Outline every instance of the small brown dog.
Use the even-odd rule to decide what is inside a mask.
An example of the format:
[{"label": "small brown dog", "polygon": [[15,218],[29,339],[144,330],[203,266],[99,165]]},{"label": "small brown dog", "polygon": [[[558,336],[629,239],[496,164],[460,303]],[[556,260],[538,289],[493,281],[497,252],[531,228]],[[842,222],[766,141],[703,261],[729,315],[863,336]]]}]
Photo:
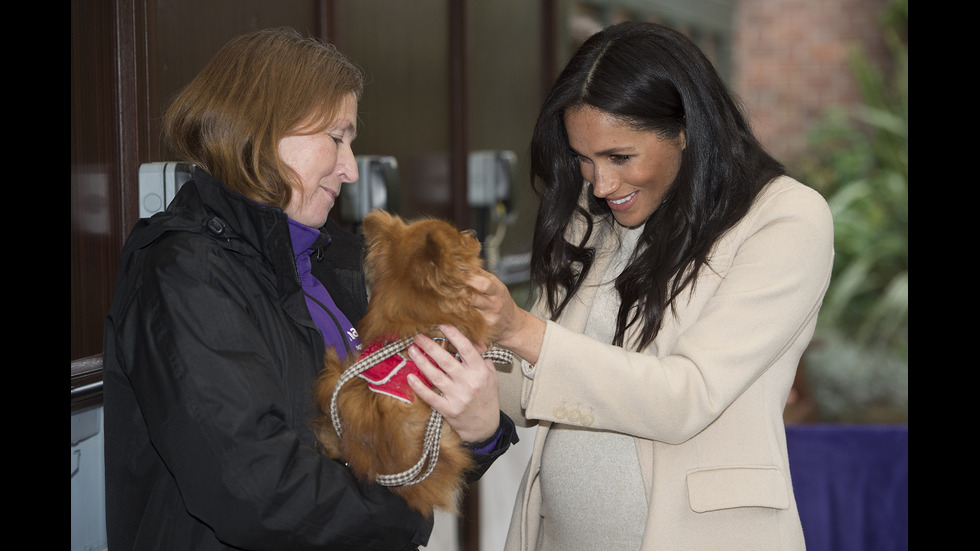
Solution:
[{"label": "small brown dog", "polygon": [[[474,236],[438,219],[423,219],[410,224],[383,211],[373,211],[362,222],[367,248],[365,271],[371,295],[367,312],[357,328],[366,353],[422,332],[437,338],[438,324],[454,325],[474,343],[488,346],[486,321],[469,306],[470,289],[465,282],[482,268],[479,243]],[[345,460],[354,474],[366,481],[379,482],[392,474],[405,472],[420,464],[427,425],[432,417],[432,409],[412,392],[404,381],[409,369],[418,369],[403,352],[357,376],[344,375],[357,358],[340,363],[332,350],[327,353],[326,367],[316,384],[316,400],[323,414],[313,424],[326,455]],[[473,467],[472,454],[461,445],[460,438],[446,423],[442,423],[437,460],[422,481],[405,485],[384,483],[405,499],[411,507],[431,517],[434,507],[458,514],[458,500],[463,488],[465,472]],[[342,376],[348,379],[337,389]],[[336,423],[342,427],[338,438]]]}]

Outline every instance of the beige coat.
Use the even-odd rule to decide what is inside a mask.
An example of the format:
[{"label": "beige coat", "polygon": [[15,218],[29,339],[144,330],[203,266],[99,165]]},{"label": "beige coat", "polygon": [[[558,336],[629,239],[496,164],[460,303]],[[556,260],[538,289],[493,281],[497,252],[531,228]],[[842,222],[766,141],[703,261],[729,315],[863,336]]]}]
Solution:
[{"label": "beige coat", "polygon": [[[782,415],[801,355],[811,339],[819,309],[830,278],[833,255],[833,228],[829,210],[821,195],[786,176],[769,183],[745,217],[717,243],[710,260],[711,270],[703,270],[694,290],[678,301],[676,315],[667,318],[653,344],[641,354],[590,339],[582,335],[597,286],[612,255],[598,253],[616,246],[610,226],[601,224],[592,239],[598,254],[587,280],[556,324],[549,321],[538,363],[532,368],[518,364],[500,374],[502,408],[521,425],[538,425],[532,456],[516,502],[506,550],[535,550],[541,507],[538,478],[542,448],[551,423],[557,422],[633,434],[649,509],[642,550],[716,550],[787,551],[804,549],[803,535],[792,489]],[[546,319],[538,305],[534,312]]]}]

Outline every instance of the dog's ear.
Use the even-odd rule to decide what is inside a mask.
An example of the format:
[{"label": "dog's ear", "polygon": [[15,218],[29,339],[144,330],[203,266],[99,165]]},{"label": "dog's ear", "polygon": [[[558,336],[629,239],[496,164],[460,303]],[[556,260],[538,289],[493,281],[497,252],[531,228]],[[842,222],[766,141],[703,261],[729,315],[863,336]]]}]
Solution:
[{"label": "dog's ear", "polygon": [[399,217],[382,210],[374,210],[365,216],[362,226],[362,230],[365,238],[366,246],[368,250],[375,250],[393,242],[406,228],[405,222]]},{"label": "dog's ear", "polygon": [[414,277],[418,278],[420,286],[424,288],[439,289],[443,292],[452,291],[455,295],[468,288],[466,281],[481,265],[479,256],[480,246],[478,241],[470,235],[459,231],[449,224],[439,221],[431,221],[421,236],[416,253],[419,263]]},{"label": "dog's ear", "polygon": [[362,229],[366,238],[371,239],[375,239],[378,235],[399,227],[404,228],[405,224],[400,217],[383,210],[373,210],[365,216],[363,220]]}]

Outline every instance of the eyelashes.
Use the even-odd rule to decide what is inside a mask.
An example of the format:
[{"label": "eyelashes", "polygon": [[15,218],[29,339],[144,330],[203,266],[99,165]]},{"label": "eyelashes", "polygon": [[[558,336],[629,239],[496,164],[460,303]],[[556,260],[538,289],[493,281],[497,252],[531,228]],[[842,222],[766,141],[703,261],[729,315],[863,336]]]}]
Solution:
[{"label": "eyelashes", "polygon": [[[620,155],[608,155],[607,157],[613,164],[620,165],[626,164],[632,159],[633,155]],[[575,161],[581,163],[592,164],[592,160],[577,153],[571,152],[570,154]]]}]

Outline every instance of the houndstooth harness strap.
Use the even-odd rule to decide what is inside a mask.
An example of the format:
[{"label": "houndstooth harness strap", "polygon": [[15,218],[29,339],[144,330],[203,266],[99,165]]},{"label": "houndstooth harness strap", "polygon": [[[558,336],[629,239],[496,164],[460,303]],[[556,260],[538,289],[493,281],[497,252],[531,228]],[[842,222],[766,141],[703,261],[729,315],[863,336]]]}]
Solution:
[{"label": "houndstooth harness strap", "polygon": [[[382,486],[407,486],[417,484],[429,476],[434,469],[438,458],[441,439],[443,418],[439,412],[433,409],[426,426],[423,438],[422,454],[418,462],[412,467],[401,473],[378,475],[375,481]],[[386,359],[405,350],[413,341],[413,337],[408,337],[387,344],[360,359],[344,371],[337,383],[331,398],[330,409],[331,421],[339,438],[342,434],[342,426],[337,405],[337,398],[342,387],[351,380]],[[510,351],[493,345],[481,356],[485,359],[489,359],[495,363],[506,364],[512,361],[513,355]]]}]

